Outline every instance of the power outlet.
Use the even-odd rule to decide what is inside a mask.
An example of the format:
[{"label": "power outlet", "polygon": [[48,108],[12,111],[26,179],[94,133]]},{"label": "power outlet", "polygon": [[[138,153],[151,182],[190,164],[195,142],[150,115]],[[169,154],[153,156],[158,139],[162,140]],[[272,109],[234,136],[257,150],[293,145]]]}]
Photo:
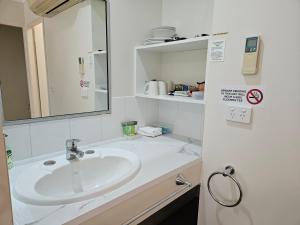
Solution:
[{"label": "power outlet", "polygon": [[243,106],[230,105],[226,105],[225,118],[226,120],[243,123],[250,123],[251,121],[252,108],[251,107]]}]

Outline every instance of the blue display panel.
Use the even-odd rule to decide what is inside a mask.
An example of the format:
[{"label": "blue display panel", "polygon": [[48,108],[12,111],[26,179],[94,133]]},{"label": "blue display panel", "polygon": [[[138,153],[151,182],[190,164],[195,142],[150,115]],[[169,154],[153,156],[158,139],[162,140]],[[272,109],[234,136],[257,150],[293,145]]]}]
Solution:
[{"label": "blue display panel", "polygon": [[256,52],[257,48],[258,41],[258,37],[250,37],[252,38],[247,38],[245,50],[246,53]]}]

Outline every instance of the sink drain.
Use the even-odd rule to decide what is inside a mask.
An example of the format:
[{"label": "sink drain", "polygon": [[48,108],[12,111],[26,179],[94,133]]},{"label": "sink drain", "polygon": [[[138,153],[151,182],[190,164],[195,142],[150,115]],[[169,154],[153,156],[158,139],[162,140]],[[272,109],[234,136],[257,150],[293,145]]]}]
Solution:
[{"label": "sink drain", "polygon": [[43,164],[46,166],[51,166],[56,164],[56,161],[52,160],[47,160],[49,161],[45,161]]},{"label": "sink drain", "polygon": [[93,150],[89,150],[85,151],[85,154],[89,155],[90,154],[94,154],[96,152]]}]

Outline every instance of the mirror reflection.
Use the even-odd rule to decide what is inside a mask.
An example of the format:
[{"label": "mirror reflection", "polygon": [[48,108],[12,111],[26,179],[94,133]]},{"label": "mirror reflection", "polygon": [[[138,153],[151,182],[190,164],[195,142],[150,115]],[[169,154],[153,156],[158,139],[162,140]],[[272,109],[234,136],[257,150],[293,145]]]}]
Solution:
[{"label": "mirror reflection", "polygon": [[25,27],[18,27],[0,23],[0,72],[2,109],[1,113],[2,121],[11,121],[79,113],[109,110],[108,98],[109,94],[108,75],[107,36],[106,2],[102,0],[71,1],[56,5],[45,0],[43,5],[37,3],[40,2],[31,0],[24,4]]}]

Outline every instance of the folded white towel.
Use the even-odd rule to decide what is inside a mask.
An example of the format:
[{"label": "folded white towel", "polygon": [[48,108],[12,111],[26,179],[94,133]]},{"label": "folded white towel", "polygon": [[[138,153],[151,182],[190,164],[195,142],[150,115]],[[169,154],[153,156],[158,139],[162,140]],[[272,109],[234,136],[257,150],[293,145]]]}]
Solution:
[{"label": "folded white towel", "polygon": [[162,135],[162,128],[151,127],[149,126],[147,127],[145,127],[139,128],[138,133],[139,134],[150,137],[156,137]]}]

